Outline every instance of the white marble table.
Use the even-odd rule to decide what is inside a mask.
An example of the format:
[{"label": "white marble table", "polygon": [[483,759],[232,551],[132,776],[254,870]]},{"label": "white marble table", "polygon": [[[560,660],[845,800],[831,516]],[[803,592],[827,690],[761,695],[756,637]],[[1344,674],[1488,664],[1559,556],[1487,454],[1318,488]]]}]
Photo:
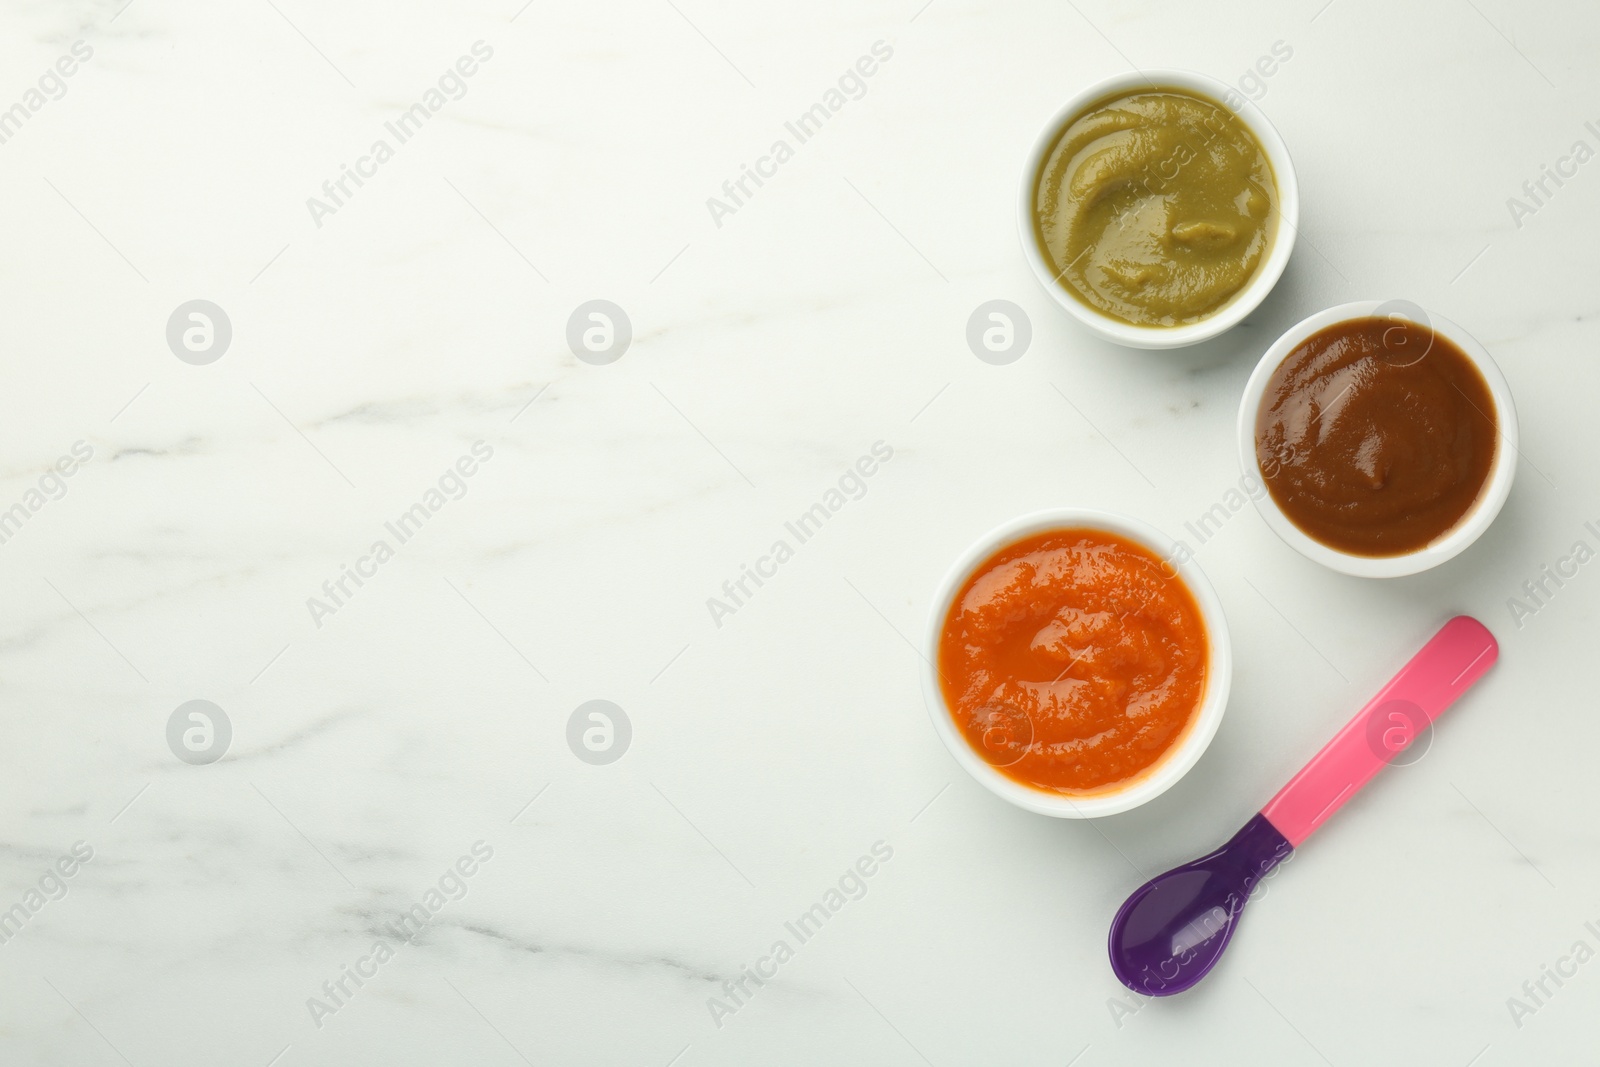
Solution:
[{"label": "white marble table", "polygon": [[[1600,162],[1562,163],[1578,140],[1600,150],[1599,15],[1584,3],[1231,3],[848,3],[779,7],[693,1],[317,5],[298,0],[75,0],[7,8],[0,84],[5,390],[0,402],[0,689],[7,771],[0,786],[0,1063],[60,1065],[636,1064],[1515,1064],[1589,1059],[1600,984],[1599,721],[1595,714],[1600,564],[1587,565],[1520,619],[1507,602],[1598,527]],[[1127,511],[1178,535],[1235,485],[1234,407],[1254,360],[1283,328],[1319,307],[1365,297],[1410,299],[1466,325],[1493,351],[1518,395],[1525,455],[1510,503],[1486,538],[1437,572],[1387,583],[1341,578],[1296,556],[1247,508],[1197,551],[1231,619],[1237,676],[1229,713],[1203,762],[1158,802],[1091,825],[1014,811],[962,775],[928,727],[910,646],[946,563],[982,531],[1020,512],[1067,503]],[[1298,161],[1304,229],[1288,273],[1260,312],[1221,340],[1171,355],[1120,350],[1086,337],[1034,285],[1012,231],[1018,163],[1039,122],[1080,85],[1134,65],[1196,68],[1237,84],[1276,45],[1293,53],[1252,89]],[[1231,834],[1447,615],[1465,610],[1500,634],[1502,663],[1442,724],[1425,759],[1382,775],[1276,877],[1217,973],[1191,995],[1143,1006],[1125,999],[1104,958],[1108,918],[1139,880]],[[973,308],[1013,300],[1032,317],[1029,351],[1005,367],[976,360],[964,337]],[[575,308],[600,298],[626,311],[632,342],[615,362],[575,359],[565,337]],[[770,548],[877,443],[890,456],[780,563]],[[821,926],[788,927],[817,903],[838,905]],[[595,699],[623,709],[607,721],[573,714]],[[1570,174],[1529,201],[1546,165]]]}]

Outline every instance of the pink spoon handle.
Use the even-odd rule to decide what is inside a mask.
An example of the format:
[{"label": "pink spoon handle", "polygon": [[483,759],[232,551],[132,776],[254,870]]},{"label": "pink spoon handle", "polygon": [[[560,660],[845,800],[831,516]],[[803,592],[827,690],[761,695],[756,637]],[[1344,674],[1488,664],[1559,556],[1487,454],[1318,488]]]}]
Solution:
[{"label": "pink spoon handle", "polygon": [[1488,670],[1497,658],[1498,646],[1492,634],[1475,619],[1460,615],[1450,620],[1352,720],[1263,808],[1261,813],[1296,848],[1381,768]]}]

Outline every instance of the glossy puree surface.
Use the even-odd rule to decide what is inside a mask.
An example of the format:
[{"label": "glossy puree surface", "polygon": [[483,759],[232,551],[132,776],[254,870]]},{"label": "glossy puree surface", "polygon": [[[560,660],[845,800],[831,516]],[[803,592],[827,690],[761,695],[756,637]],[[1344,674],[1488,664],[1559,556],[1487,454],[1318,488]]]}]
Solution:
[{"label": "glossy puree surface", "polygon": [[1208,641],[1200,610],[1190,590],[1166,562],[1132,541],[1095,529],[1047,531],[1012,543],[978,566],[953,600],[942,631],[938,665],[947,708],[974,751],[1009,777],[1040,790],[1090,794],[1112,788],[1151,767],[1182,737],[1203,699],[1207,679]]},{"label": "glossy puree surface", "polygon": [[1475,504],[1489,478],[1497,447],[1496,405],[1487,383],[1470,359],[1445,336],[1406,320],[1368,317],[1335,323],[1308,338],[1286,357],[1268,383],[1255,428],[1258,460],[1271,496],[1291,522],[1318,542],[1351,554],[1382,557],[1419,550],[1452,529]]},{"label": "glossy puree surface", "polygon": [[1138,325],[1171,327],[1197,322],[1216,312],[1247,286],[1269,252],[1276,229],[1277,185],[1265,152],[1247,126],[1224,106],[1178,89],[1133,92],[1099,103],[1069,124],[1045,161],[1037,180],[1035,212],[1036,235],[1056,277],[1076,297],[1107,316]]}]

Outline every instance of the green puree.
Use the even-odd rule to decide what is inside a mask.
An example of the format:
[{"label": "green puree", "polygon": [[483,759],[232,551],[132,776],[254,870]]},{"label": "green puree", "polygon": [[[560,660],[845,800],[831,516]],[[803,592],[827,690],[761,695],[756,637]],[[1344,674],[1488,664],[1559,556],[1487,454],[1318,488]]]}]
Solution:
[{"label": "green puree", "polygon": [[1038,240],[1056,275],[1077,298],[1106,315],[1135,325],[1173,327],[1197,322],[1217,311],[1246,286],[1268,253],[1275,232],[1277,190],[1269,161],[1254,135],[1224,106],[1183,91],[1161,88],[1114,97],[1093,106],[1068,125],[1042,167],[1037,184],[1035,215]]}]

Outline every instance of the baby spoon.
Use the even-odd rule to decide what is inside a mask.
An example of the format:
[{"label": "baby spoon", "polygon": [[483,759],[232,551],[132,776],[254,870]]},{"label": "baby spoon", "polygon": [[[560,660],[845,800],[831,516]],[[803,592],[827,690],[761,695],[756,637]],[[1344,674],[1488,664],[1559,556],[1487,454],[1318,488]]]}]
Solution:
[{"label": "baby spoon", "polygon": [[1154,878],[1134,892],[1117,912],[1110,929],[1109,950],[1113,972],[1129,989],[1151,996],[1173,995],[1194,986],[1212,969],[1232,937],[1242,909],[1261,880],[1494,664],[1499,647],[1491,633],[1475,619],[1460,615],[1450,620],[1259,813],[1217,851]]}]

